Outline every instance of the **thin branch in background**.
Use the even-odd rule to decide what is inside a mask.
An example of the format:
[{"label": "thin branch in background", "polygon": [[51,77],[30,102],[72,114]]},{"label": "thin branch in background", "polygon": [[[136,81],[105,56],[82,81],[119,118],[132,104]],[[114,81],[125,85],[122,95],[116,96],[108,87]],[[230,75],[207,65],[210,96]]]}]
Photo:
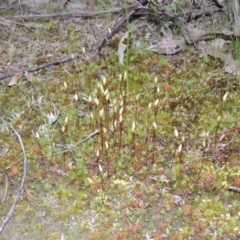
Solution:
[{"label": "thin branch in background", "polygon": [[4,219],[3,218],[3,222],[0,228],[0,234],[1,234],[4,228],[9,221],[12,216],[15,209],[18,201],[24,189],[25,179],[26,181],[27,165],[27,158],[26,153],[22,140],[21,136],[19,134],[12,125],[11,125],[2,118],[0,116],[1,121],[9,127],[14,133],[17,137],[21,147],[23,155],[23,174],[21,184],[18,190],[17,194],[13,203],[8,213]]},{"label": "thin branch in background", "polygon": [[100,133],[100,131],[98,129],[96,130],[92,133],[90,134],[85,138],[79,141],[73,145],[66,145],[66,146],[62,144],[56,144],[56,146],[62,148],[66,150],[59,152],[61,153],[72,152],[77,146],[93,137],[94,136]]},{"label": "thin branch in background", "polygon": [[92,133],[90,134],[85,138],[76,143],[71,150],[71,151],[75,148],[80,144],[86,141],[96,135],[100,133],[100,132],[98,129],[96,130]]}]

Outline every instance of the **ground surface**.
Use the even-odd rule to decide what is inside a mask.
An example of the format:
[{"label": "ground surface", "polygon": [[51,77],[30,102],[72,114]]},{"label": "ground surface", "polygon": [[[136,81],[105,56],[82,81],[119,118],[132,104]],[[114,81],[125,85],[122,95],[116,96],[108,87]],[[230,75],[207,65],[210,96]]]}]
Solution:
[{"label": "ground surface", "polygon": [[[101,54],[93,56],[91,50],[107,30],[109,24],[117,15],[109,14],[88,19],[77,18],[28,20],[24,22],[1,22],[1,48],[0,74],[38,65],[56,59],[80,52],[81,57],[67,63],[46,68],[22,78],[12,87],[8,86],[10,79],[0,81],[0,116],[11,124],[22,137],[28,159],[26,185],[13,216],[1,235],[1,239],[178,239],[240,239],[239,220],[239,193],[228,191],[229,186],[240,187],[239,159],[240,103],[239,77],[224,74],[222,62],[201,54],[192,46],[184,44],[181,52],[171,56],[161,55],[151,52],[147,48],[157,36],[150,29],[156,33],[161,27],[150,21],[146,24],[144,17],[131,22],[130,48],[123,65],[119,62],[118,45],[127,28],[122,28],[113,40],[103,47]],[[3,201],[0,206],[1,218],[5,217],[10,208],[21,182],[23,167],[23,157],[20,146],[15,135],[5,124],[1,124],[0,183],[0,196]],[[17,14],[15,10],[1,10],[2,17],[12,14]],[[130,73],[124,78],[127,68]],[[33,23],[31,27],[26,23]]]}]

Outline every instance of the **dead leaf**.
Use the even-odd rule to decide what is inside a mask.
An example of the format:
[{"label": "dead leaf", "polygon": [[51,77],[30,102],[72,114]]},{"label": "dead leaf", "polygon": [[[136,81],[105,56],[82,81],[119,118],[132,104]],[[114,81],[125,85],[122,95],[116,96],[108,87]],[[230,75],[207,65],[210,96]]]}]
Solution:
[{"label": "dead leaf", "polygon": [[234,33],[228,29],[218,29],[214,31],[207,31],[197,28],[192,28],[185,25],[183,25],[182,30],[181,28],[185,41],[189,44],[194,43],[205,40],[209,40],[215,38],[216,35],[220,35],[230,36],[234,35]]},{"label": "dead leaf", "polygon": [[172,39],[172,33],[171,29],[165,26],[161,31],[162,32],[164,36],[160,42],[149,47],[148,49],[154,52],[156,52],[160,54],[170,55],[175,54],[180,51],[182,49],[180,41]]},{"label": "dead leaf", "polygon": [[230,36],[234,34],[233,31],[230,30],[226,28],[227,29],[223,29],[222,32],[225,36]]},{"label": "dead leaf", "polygon": [[148,49],[154,52],[156,52],[160,54],[168,55],[172,55],[178,53],[182,49],[180,45],[180,42],[177,40],[163,38],[160,43],[150,46]]},{"label": "dead leaf", "polygon": [[126,32],[122,37],[119,43],[118,48],[119,61],[123,66],[124,54],[124,53],[127,47],[127,45],[122,42],[127,38],[128,34],[128,32]]},{"label": "dead leaf", "polygon": [[226,73],[231,74],[235,76],[240,76],[239,66],[236,65],[238,64],[232,64],[234,65],[229,65],[225,66],[224,70],[225,70]]},{"label": "dead leaf", "polygon": [[209,55],[215,58],[220,58],[224,63],[225,61],[226,65],[235,65],[236,63],[236,62],[230,54],[226,54],[220,51],[218,50],[220,49],[216,49],[210,45],[204,43],[200,43],[197,45],[204,49],[205,52]]},{"label": "dead leaf", "polygon": [[231,74],[235,76],[237,75],[238,77],[240,74],[239,67],[237,63],[230,54],[226,54],[222,52],[217,48],[214,47],[214,43],[213,45],[209,45],[205,43],[200,42],[199,44],[198,42],[198,46],[200,46],[206,53],[207,54],[215,58],[218,58],[222,60],[225,64],[225,65],[224,69],[226,73]]},{"label": "dead leaf", "polygon": [[210,45],[215,49],[217,49],[222,50],[226,42],[224,39],[220,38],[216,38],[216,39],[212,41]]},{"label": "dead leaf", "polygon": [[36,198],[33,194],[33,191],[28,189],[25,189],[26,194],[28,202],[29,200],[29,202],[33,202],[37,199]]},{"label": "dead leaf", "polygon": [[206,40],[212,38],[213,38],[213,32],[209,33],[210,32],[197,28],[191,28],[184,25],[182,28],[182,32],[187,43],[192,44],[190,43],[195,43],[202,40]]},{"label": "dead leaf", "polygon": [[8,85],[8,86],[12,86],[16,85],[21,78],[22,78],[23,74],[23,72],[19,72],[15,74],[12,78]]},{"label": "dead leaf", "polygon": [[33,78],[32,74],[26,71],[25,73],[24,71],[25,78],[26,76],[27,81],[32,82]]},{"label": "dead leaf", "polygon": [[174,195],[171,197],[171,201],[176,205],[185,205],[185,201],[184,200],[181,196],[178,195]]}]

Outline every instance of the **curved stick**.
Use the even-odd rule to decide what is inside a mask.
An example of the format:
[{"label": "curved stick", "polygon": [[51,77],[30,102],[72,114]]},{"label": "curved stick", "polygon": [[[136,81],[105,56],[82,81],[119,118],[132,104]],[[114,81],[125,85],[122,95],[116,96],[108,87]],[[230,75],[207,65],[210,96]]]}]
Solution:
[{"label": "curved stick", "polygon": [[0,234],[1,234],[4,228],[9,221],[16,207],[16,205],[24,189],[24,185],[26,177],[27,167],[27,158],[24,146],[22,140],[21,136],[19,134],[12,125],[11,125],[2,118],[0,116],[1,121],[9,127],[14,133],[17,137],[19,142],[20,143],[24,158],[23,161],[23,174],[21,184],[19,188],[18,192],[12,205],[8,213],[4,219],[2,224],[0,228]]}]

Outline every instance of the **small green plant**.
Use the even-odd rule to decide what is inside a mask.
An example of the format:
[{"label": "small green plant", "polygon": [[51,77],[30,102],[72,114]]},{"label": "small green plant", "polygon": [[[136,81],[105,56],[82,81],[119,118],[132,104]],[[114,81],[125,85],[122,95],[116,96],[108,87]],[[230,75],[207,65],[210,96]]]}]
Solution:
[{"label": "small green plant", "polygon": [[240,62],[240,38],[239,37],[235,37],[235,40],[233,41],[234,53],[235,57],[238,62]]},{"label": "small green plant", "polygon": [[159,68],[169,67],[170,65],[166,58],[162,56],[159,58],[158,65]]}]

